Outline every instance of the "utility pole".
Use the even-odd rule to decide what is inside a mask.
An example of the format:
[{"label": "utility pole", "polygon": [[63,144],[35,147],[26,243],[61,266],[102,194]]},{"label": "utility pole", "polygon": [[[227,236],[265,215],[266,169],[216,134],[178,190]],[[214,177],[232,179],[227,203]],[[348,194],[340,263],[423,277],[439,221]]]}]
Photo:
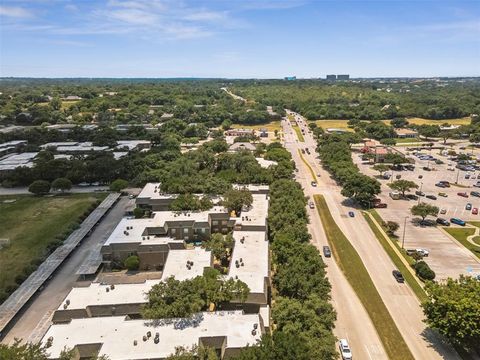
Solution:
[{"label": "utility pole", "polygon": [[[423,183],[422,181],[420,187],[419,191],[421,194],[422,191]],[[418,200],[417,204],[421,203],[420,202],[420,197],[422,196],[418,195]]]},{"label": "utility pole", "polygon": [[406,226],[406,221],[409,217],[410,216],[406,216],[404,219],[404,226],[402,240],[402,249],[404,249],[405,236]]}]

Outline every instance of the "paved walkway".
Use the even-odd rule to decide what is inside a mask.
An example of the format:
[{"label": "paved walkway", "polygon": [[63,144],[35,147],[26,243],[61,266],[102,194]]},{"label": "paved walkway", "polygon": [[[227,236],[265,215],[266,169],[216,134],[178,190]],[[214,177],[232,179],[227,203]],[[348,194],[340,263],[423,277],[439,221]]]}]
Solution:
[{"label": "paved walkway", "polygon": [[27,303],[32,297],[54,273],[57,269],[99,221],[117,200],[121,194],[117,193],[112,193],[83,221],[79,228],[72,232],[62,245],[55,250],[39,267],[36,271],[32,273],[0,307],[0,339],[5,335],[4,331],[17,314]]}]

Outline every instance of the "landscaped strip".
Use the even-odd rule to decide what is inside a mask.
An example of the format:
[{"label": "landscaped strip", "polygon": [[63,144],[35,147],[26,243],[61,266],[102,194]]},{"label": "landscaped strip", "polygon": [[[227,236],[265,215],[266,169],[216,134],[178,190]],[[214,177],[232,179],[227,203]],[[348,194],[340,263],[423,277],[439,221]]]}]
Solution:
[{"label": "landscaped strip", "polygon": [[374,325],[388,355],[389,359],[414,359],[414,358],[380,296],[363,263],[360,257],[354,248],[335,222],[322,195],[315,195],[314,198],[326,235],[336,261],[362,303],[370,317]]},{"label": "landscaped strip", "polygon": [[302,154],[300,150],[298,150],[299,155],[301,159],[303,162],[307,167],[308,168],[313,180],[317,182],[317,178],[313,169],[310,165],[305,159]]},{"label": "landscaped strip", "polygon": [[480,246],[475,245],[468,241],[467,237],[475,234],[475,229],[470,227],[471,228],[449,228],[443,227],[444,231],[451,235],[453,237],[459,242],[466,248],[471,251],[474,255],[480,258]]},{"label": "landscaped strip", "polygon": [[300,142],[305,142],[305,140],[303,134],[301,132],[300,127],[299,129],[298,125],[292,125],[292,126],[295,131]]},{"label": "landscaped strip", "polygon": [[[373,212],[371,213],[373,220],[368,213],[363,213],[364,217],[372,230],[384,249],[385,250],[396,267],[403,275],[407,283],[421,302],[427,300],[426,294],[422,287],[416,279],[415,276],[405,263],[402,260],[392,246],[396,246],[401,253],[401,251],[395,241],[391,239],[387,239],[384,234],[380,231],[378,227],[374,222],[375,221],[380,226],[382,220],[378,221],[375,216]],[[411,263],[410,259],[409,259],[402,254],[406,262]],[[378,216],[378,213],[374,213]]]}]

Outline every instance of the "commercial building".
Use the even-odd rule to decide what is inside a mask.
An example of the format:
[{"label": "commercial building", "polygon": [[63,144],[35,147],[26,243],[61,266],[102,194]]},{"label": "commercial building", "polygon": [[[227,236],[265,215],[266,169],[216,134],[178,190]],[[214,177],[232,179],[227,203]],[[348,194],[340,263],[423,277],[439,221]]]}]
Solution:
[{"label": "commercial building", "polygon": [[37,156],[38,152],[26,152],[24,153],[7,155],[0,160],[0,173],[5,173],[13,170],[19,167],[27,167],[32,168],[34,165],[33,159]]},{"label": "commercial building", "polygon": [[328,74],[330,75],[326,75],[326,80],[328,80],[333,81],[337,79],[337,76],[334,74]]},{"label": "commercial building", "polygon": [[230,129],[224,132],[225,137],[226,136],[232,136],[236,137],[245,136],[255,136],[255,130],[253,129]]},{"label": "commercial building", "polygon": [[349,78],[350,78],[348,74],[340,74],[338,75],[337,76],[337,80],[349,80]]},{"label": "commercial building", "polygon": [[418,136],[418,132],[412,129],[402,128],[400,129],[395,129],[395,133],[397,138],[417,138]]},{"label": "commercial building", "polygon": [[256,150],[256,146],[254,144],[246,142],[236,142],[231,145],[230,146],[228,151],[231,152],[250,151],[254,151]]}]

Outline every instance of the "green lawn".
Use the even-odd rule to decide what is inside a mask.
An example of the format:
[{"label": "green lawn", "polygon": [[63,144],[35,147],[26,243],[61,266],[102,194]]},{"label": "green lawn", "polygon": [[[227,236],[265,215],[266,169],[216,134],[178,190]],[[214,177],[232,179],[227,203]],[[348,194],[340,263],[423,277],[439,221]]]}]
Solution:
[{"label": "green lawn", "polygon": [[[389,241],[400,251],[407,262],[412,265],[414,260],[403,251],[398,244],[396,240],[391,237],[387,239],[375,225],[370,217],[366,214],[364,214],[365,219],[387,253],[396,267],[402,274],[404,276],[405,280],[420,301],[424,301],[428,299],[425,292],[418,282],[416,281],[415,276],[411,273],[407,267],[402,261],[396,252],[392,248],[388,242]],[[377,223],[381,225],[383,222],[378,213],[374,209],[370,212],[375,219]],[[386,229],[382,227],[384,231]]]},{"label": "green lawn", "polygon": [[467,237],[472,235],[475,233],[475,229],[471,228],[449,228],[445,227],[444,230],[450,234],[452,236],[475,255],[479,258],[480,258],[480,245],[478,246],[475,245],[467,241]]},{"label": "green lawn", "polygon": [[395,139],[397,144],[410,143],[417,143],[424,142],[426,141],[416,138],[397,138]]},{"label": "green lawn", "polygon": [[363,263],[360,257],[354,248],[335,222],[322,195],[315,195],[314,199],[334,257],[338,265],[346,277],[362,303],[370,317],[377,331],[387,353],[389,359],[414,359],[414,358],[380,296]]},{"label": "green lawn", "polygon": [[301,152],[301,150],[298,150],[298,152],[303,162],[307,167],[308,168],[313,180],[313,181],[317,182],[317,178],[314,171],[313,170],[309,163],[306,161]]},{"label": "green lawn", "polygon": [[[64,239],[64,235],[76,224],[81,222],[81,216],[88,211],[97,200],[104,198],[105,194],[72,194],[63,196],[45,197],[36,197],[28,195],[10,196],[0,196],[0,238],[10,240],[10,244],[0,250],[0,303],[6,298],[7,294],[13,291],[42,261],[52,248],[56,247],[59,243],[59,239]],[[11,203],[4,203],[8,199],[17,199]]]},{"label": "green lawn", "polygon": [[305,142],[304,137],[298,125],[292,125],[292,126],[295,131],[300,142]]}]

